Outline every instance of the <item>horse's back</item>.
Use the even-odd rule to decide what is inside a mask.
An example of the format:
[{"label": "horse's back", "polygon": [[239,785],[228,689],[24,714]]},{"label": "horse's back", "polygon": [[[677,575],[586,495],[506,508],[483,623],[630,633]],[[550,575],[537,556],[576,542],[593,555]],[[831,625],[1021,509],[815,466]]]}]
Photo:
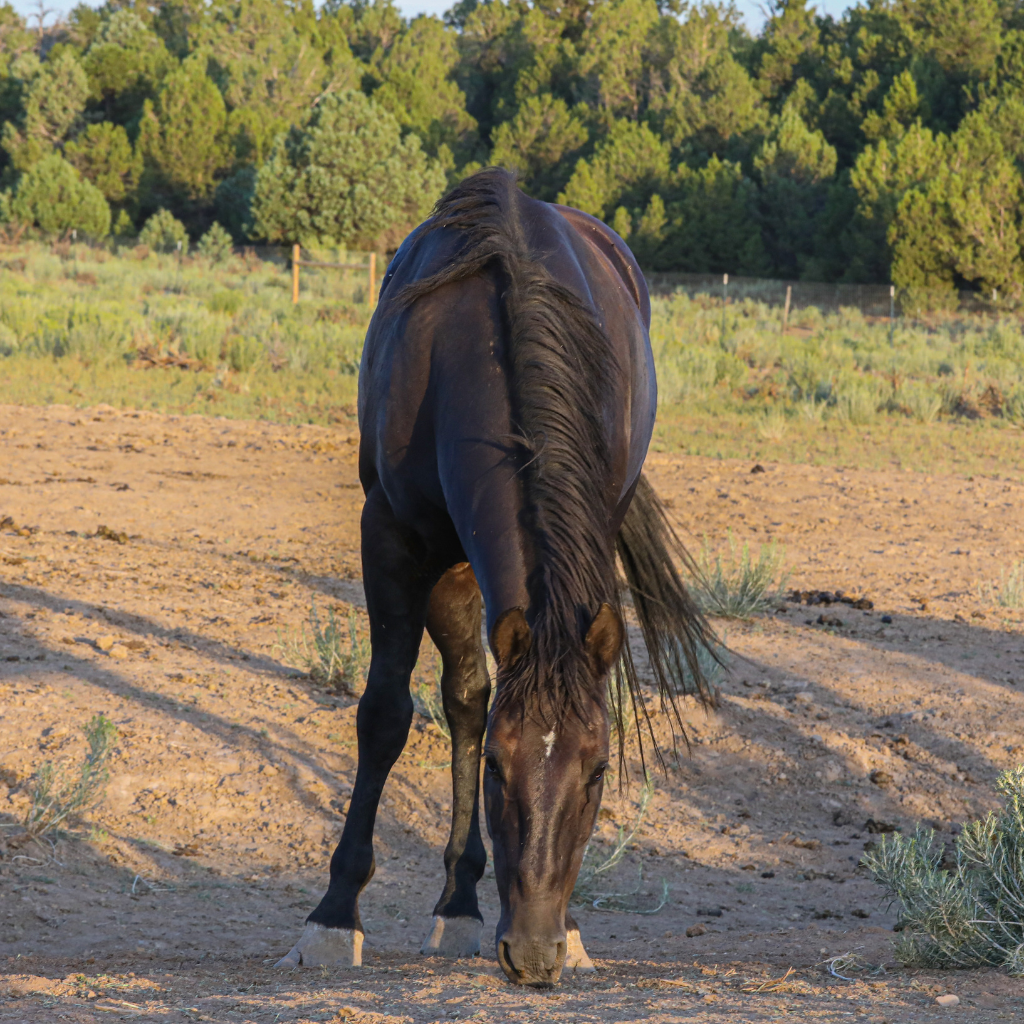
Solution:
[{"label": "horse's back", "polygon": [[[511,493],[517,487],[508,453],[509,438],[518,433],[510,397],[508,324],[502,307],[505,283],[497,266],[488,266],[470,277],[443,284],[410,302],[402,300],[409,288],[442,272],[459,254],[463,241],[459,231],[427,223],[409,235],[390,264],[366,341],[360,378],[361,475],[365,488],[381,483],[400,518],[426,529],[435,512],[450,514],[461,538],[469,531],[501,537],[511,531],[506,513],[474,498],[453,502],[453,489],[463,493],[485,480],[495,494]],[[618,370],[602,398],[601,413],[614,463],[614,506],[629,492],[640,471],[652,430],[656,395],[647,326],[646,287],[629,251],[613,233],[588,224],[586,215],[529,198],[515,191],[518,221],[529,249],[553,281],[575,295],[609,338]],[[582,372],[587,372],[588,352],[578,352]],[[472,522],[458,522],[470,509]]]}]

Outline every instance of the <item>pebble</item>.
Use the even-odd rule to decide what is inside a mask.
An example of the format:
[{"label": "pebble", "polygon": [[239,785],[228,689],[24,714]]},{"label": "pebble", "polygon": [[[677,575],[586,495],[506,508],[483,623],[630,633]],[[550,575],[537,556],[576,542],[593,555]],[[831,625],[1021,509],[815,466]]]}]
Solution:
[{"label": "pebble", "polygon": [[954,1007],[959,1005],[960,1001],[958,996],[954,994],[943,994],[945,995],[938,996],[935,1001],[939,1006],[948,1007]]},{"label": "pebble", "polygon": [[128,659],[128,649],[119,645],[114,645],[109,652],[110,657],[120,660]]},{"label": "pebble", "polygon": [[687,937],[697,937],[706,934],[706,926],[702,923],[697,923],[687,928],[686,933]]},{"label": "pebble", "polygon": [[106,635],[99,638],[96,642],[97,647],[102,651],[109,652],[113,647],[116,641],[115,637],[111,635]]}]

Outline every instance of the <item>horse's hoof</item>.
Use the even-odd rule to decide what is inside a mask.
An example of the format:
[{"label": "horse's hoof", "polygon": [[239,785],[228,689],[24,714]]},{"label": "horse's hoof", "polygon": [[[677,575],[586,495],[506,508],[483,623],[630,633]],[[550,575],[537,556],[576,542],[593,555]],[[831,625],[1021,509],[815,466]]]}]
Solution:
[{"label": "horse's hoof", "polygon": [[480,954],[480,942],[483,923],[476,918],[463,916],[450,918],[434,915],[430,932],[425,939],[421,948],[421,954],[455,958],[476,956]]},{"label": "horse's hoof", "polygon": [[364,934],[359,930],[329,928],[321,924],[307,922],[301,937],[288,954],[276,963],[277,967],[295,968],[301,966],[330,966],[361,967],[361,956]]},{"label": "horse's hoof", "polygon": [[566,934],[566,942],[567,950],[565,964],[565,968],[581,973],[594,972],[596,968],[587,953],[582,943],[579,929],[569,929]]}]

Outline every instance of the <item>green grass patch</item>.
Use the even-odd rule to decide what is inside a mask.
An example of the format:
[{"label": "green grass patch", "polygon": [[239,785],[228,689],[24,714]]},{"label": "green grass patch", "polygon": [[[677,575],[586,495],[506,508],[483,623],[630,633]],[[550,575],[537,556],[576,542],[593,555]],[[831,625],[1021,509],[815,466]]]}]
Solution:
[{"label": "green grass patch", "polygon": [[[224,261],[98,249],[28,243],[0,256],[0,400],[18,404],[108,405],[164,412],[354,427],[358,368],[369,311],[362,271],[303,270],[301,302],[291,303],[289,267],[284,258],[231,257]],[[890,346],[887,322],[870,322],[853,309],[826,316],[814,309],[796,310],[784,335],[778,309],[751,300],[729,305],[723,328],[721,306],[712,296],[654,298],[651,337],[661,393],[654,449],[711,457],[1022,477],[1021,428],[1024,423],[1024,336],[1015,320],[980,316],[927,323],[900,321]]]}]

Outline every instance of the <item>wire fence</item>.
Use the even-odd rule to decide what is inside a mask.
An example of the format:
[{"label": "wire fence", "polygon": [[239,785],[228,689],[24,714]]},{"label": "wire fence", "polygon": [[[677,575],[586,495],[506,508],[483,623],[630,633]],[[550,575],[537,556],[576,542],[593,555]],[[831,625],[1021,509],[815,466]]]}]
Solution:
[{"label": "wire fence", "polygon": [[915,319],[939,315],[1007,314],[1009,307],[995,292],[987,296],[976,291],[930,292],[899,289],[889,285],[826,283],[755,278],[725,274],[705,274],[666,272],[652,272],[645,275],[652,295],[666,296],[682,291],[690,296],[707,295],[729,303],[748,300],[792,310],[814,307],[825,313],[836,313],[843,309],[857,309],[866,317],[910,317]]},{"label": "wire fence", "polygon": [[[791,311],[814,308],[826,314],[854,308],[866,317],[933,322],[944,319],[989,315],[1024,320],[1024,306],[1012,296],[969,290],[931,289],[901,289],[885,284],[858,284],[791,281],[715,273],[645,272],[650,294],[663,297],[682,292],[691,297],[704,296],[729,304],[751,301],[782,309],[784,325]],[[231,252],[249,264],[270,263],[291,276],[294,301],[296,292],[296,269],[301,266],[301,293],[323,299],[335,294],[356,302],[374,304],[378,287],[388,264],[388,255],[338,248],[319,249],[268,244],[235,246]],[[122,255],[139,255],[141,249],[136,238],[109,237],[99,240],[67,234],[51,244],[54,251],[70,249],[75,245],[99,248]],[[18,249],[21,243],[33,240],[33,235],[19,226],[0,226],[0,253]]]}]

